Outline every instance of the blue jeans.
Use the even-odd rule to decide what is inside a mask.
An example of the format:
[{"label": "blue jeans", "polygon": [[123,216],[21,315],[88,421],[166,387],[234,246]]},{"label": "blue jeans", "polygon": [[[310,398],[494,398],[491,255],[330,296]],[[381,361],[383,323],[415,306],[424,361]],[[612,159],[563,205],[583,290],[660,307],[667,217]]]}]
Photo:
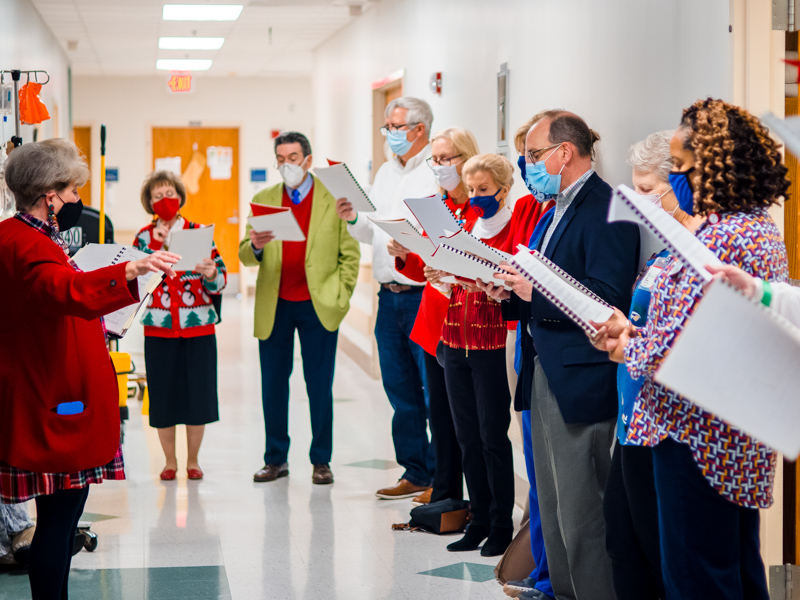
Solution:
[{"label": "blue jeans", "polygon": [[555,596],[550,581],[548,566],[542,529],[535,475],[535,469],[533,455],[531,427],[531,417],[530,410],[522,411],[523,437],[523,447],[528,479],[530,484],[529,495],[529,524],[532,555],[536,566],[529,577],[536,582],[535,588],[551,596]]},{"label": "blue jeans", "polygon": [[392,434],[397,462],[406,469],[403,478],[418,486],[431,486],[434,469],[433,449],[428,436],[428,410],[423,349],[409,338],[421,301],[423,287],[411,291],[396,293],[382,287],[379,293],[379,303],[375,329],[383,385],[394,412],[392,423]]},{"label": "blue jeans", "polygon": [[332,391],[338,331],[327,331],[320,322],[310,300],[297,302],[278,299],[274,328],[269,338],[259,341],[262,383],[262,401],[265,421],[266,447],[264,458],[265,464],[282,464],[287,462],[290,439],[288,432],[289,382],[293,367],[295,329],[299,335],[304,375],[309,402],[312,432],[312,439],[309,457],[313,465],[330,463],[332,453],[333,397]]}]

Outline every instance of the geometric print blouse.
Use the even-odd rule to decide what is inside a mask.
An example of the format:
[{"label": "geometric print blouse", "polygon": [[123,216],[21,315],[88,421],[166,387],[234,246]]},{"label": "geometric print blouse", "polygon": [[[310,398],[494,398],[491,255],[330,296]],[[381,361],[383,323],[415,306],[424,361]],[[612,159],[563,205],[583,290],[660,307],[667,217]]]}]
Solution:
[{"label": "geometric print blouse", "polygon": [[[703,281],[697,277],[675,257],[655,280],[646,324],[625,348],[625,363],[632,378],[646,377],[635,403],[627,440],[634,445],[654,446],[667,437],[688,445],[700,470],[710,485],[724,497],[734,503],[747,508],[767,508],[773,503],[772,492],[776,455],[770,448],[682,396],[654,381],[654,374],[703,296]],[[732,212],[719,214],[719,221],[713,224],[707,219],[694,234],[724,263],[735,265],[753,276],[769,281],[785,281],[788,276],[788,262],[785,246],[779,231],[766,209],[759,208],[749,212]]]}]

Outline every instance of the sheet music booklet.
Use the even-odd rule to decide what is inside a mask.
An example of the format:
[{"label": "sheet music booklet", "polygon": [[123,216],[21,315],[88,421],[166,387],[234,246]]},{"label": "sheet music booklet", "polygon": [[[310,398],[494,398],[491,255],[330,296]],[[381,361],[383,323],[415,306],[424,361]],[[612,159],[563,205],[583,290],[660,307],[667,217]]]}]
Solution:
[{"label": "sheet music booklet", "polygon": [[800,387],[800,370],[796,366],[796,358],[800,353],[800,330],[774,311],[744,296],[724,281],[718,280],[712,283],[656,373],[655,380],[722,418],[793,460],[800,454],[800,404],[797,400],[797,391]]},{"label": "sheet music booklet", "polygon": [[[470,281],[480,279],[485,282],[500,286],[501,280],[494,278],[494,274],[501,270],[495,263],[483,259],[443,243],[438,246],[427,264],[431,267],[450,273],[456,277]],[[447,278],[442,282],[454,283]]]},{"label": "sheet music booklet", "polygon": [[427,237],[423,236],[407,219],[381,220],[367,217],[377,226],[383,230],[392,238],[412,252],[420,256],[423,261],[427,263],[436,248],[432,241]]},{"label": "sheet music booklet", "polygon": [[[88,272],[101,268],[129,261],[136,261],[149,255],[134,248],[115,244],[89,244],[76,253],[72,258],[81,271]],[[139,310],[148,300],[149,296],[161,282],[164,276],[162,272],[152,272],[137,278],[140,301],[117,310],[104,316],[105,327],[109,335],[119,338],[123,337],[129,328]]]},{"label": "sheet music booklet", "polygon": [[593,337],[598,331],[590,324],[590,321],[601,323],[607,321],[613,314],[613,308],[596,294],[576,280],[537,250],[532,251],[520,243],[517,254],[512,257],[511,265],[521,273],[534,287],[588,334]]},{"label": "sheet music booklet", "polygon": [[376,208],[345,163],[341,163],[328,160],[330,167],[314,168],[314,174],[325,186],[335,198],[347,198],[357,212],[375,212]]},{"label": "sheet music booklet", "polygon": [[259,232],[271,231],[277,240],[288,241],[302,241],[306,239],[300,226],[290,208],[265,205],[250,202],[250,204],[253,215],[248,218],[248,222],[254,230]]},{"label": "sheet music booklet", "polygon": [[172,267],[176,271],[193,271],[196,265],[202,263],[203,259],[211,257],[213,244],[214,224],[208,226],[191,229],[181,229],[170,232],[168,251],[180,255],[182,259]]},{"label": "sheet music booklet", "polygon": [[[706,281],[710,281],[712,277],[705,267],[707,265],[717,265],[722,264],[710,249],[709,249],[687,229],[665,211],[655,206],[625,185],[620,185],[614,191],[609,208],[608,222],[627,221],[647,228],[651,235],[642,239],[642,249],[641,256],[645,255],[645,243],[650,248],[655,248],[647,257],[667,247],[700,277]],[[661,243],[653,242],[652,237],[657,238]]]}]

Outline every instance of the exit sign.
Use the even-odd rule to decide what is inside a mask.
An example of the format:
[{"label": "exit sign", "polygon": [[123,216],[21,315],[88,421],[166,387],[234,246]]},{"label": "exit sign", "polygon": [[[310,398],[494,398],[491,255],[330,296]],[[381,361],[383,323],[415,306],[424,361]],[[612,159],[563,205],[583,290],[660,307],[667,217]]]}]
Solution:
[{"label": "exit sign", "polygon": [[189,73],[176,73],[171,75],[167,83],[168,88],[171,93],[187,93],[192,91],[192,75]]}]

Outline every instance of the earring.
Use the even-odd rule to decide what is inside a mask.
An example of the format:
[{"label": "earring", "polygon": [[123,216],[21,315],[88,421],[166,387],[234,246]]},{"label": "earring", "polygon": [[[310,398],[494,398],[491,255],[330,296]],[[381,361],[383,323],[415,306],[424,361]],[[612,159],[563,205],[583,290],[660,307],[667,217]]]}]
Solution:
[{"label": "earring", "polygon": [[52,203],[51,202],[48,206],[48,221],[51,226],[55,229],[57,225],[56,217],[54,211],[54,207]]}]

